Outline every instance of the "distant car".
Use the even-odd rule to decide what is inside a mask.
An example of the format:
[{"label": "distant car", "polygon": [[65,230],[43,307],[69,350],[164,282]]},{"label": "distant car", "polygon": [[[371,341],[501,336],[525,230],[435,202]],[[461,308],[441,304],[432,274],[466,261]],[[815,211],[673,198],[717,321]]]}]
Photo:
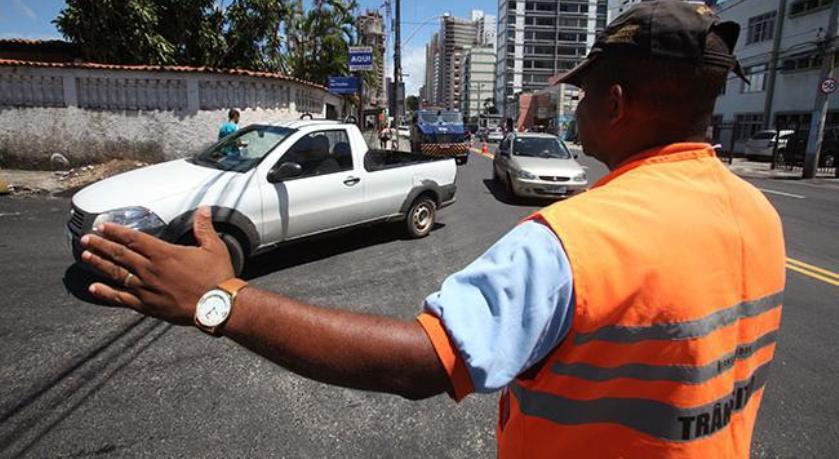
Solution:
[{"label": "distant car", "polygon": [[747,142],[745,148],[745,156],[749,159],[758,159],[771,160],[775,149],[776,141],[778,153],[781,157],[785,154],[785,150],[789,140],[796,132],[792,130],[781,130],[779,136],[777,131],[773,130],[766,130],[755,133]]},{"label": "distant car", "polygon": [[501,143],[504,139],[504,134],[502,129],[500,127],[490,130],[487,136],[487,142],[494,142]]},{"label": "distant car", "polygon": [[551,198],[568,196],[585,190],[588,185],[586,174],[583,168],[576,162],[575,157],[558,137],[549,134],[537,133],[513,133],[501,142],[493,161],[493,180],[497,183],[503,184],[510,196]]},{"label": "distant car", "polygon": [[407,138],[410,137],[410,126],[406,125],[399,125],[397,128],[397,132],[398,136]]}]

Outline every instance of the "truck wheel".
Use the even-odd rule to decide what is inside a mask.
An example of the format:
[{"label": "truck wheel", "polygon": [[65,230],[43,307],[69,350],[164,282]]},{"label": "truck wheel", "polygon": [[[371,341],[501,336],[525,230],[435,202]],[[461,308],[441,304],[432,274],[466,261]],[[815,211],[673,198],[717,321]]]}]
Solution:
[{"label": "truck wheel", "polygon": [[230,255],[235,277],[236,276],[240,276],[243,271],[245,262],[245,254],[241,244],[233,235],[226,233],[219,233],[220,237],[225,244]]},{"label": "truck wheel", "polygon": [[464,165],[466,164],[468,160],[468,156],[465,156],[461,157],[456,157],[455,160],[457,165]]},{"label": "truck wheel", "polygon": [[426,196],[422,196],[415,200],[411,206],[406,217],[406,228],[409,236],[413,238],[421,238],[427,236],[433,227],[435,222],[436,212],[436,204],[432,199]]}]

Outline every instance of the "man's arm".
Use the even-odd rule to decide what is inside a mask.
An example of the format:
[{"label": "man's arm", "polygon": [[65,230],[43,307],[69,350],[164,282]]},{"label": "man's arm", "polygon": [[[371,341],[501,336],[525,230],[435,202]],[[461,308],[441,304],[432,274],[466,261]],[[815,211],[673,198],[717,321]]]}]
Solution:
[{"label": "man's arm", "polygon": [[[249,287],[240,291],[223,334],[278,364],[304,376],[327,383],[361,389],[394,393],[413,399],[429,397],[451,389],[448,376],[422,327],[415,321],[406,321],[313,306],[279,295]],[[196,212],[194,230],[199,247],[187,247],[168,244],[151,236],[113,224],[107,224],[97,229],[98,233],[83,237],[82,242],[86,249],[81,258],[124,287],[118,288],[101,283],[92,284],[90,290],[92,294],[109,302],[134,309],[141,313],[182,325],[191,324],[198,299],[207,291],[233,276],[229,254],[213,228],[208,208]]]}]

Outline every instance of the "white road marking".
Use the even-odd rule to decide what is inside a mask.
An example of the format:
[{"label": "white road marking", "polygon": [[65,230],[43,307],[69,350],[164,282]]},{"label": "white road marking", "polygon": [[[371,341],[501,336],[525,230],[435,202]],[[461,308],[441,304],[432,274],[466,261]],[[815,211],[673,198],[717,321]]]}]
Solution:
[{"label": "white road marking", "polygon": [[784,196],[794,198],[801,199],[805,199],[806,197],[802,195],[793,194],[774,190],[762,188],[758,188],[761,192],[772,194]]},{"label": "white road marking", "polygon": [[4,213],[0,212],[0,217],[8,217],[19,216],[22,214],[19,212]]}]

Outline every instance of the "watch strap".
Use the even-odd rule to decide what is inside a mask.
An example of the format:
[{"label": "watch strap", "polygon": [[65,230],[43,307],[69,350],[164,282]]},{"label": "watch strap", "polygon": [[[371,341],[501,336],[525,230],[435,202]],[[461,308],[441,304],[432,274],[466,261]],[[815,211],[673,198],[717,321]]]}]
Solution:
[{"label": "watch strap", "polygon": [[231,278],[219,284],[218,288],[230,294],[231,299],[235,299],[236,294],[242,289],[248,285],[248,282],[238,278]]}]

